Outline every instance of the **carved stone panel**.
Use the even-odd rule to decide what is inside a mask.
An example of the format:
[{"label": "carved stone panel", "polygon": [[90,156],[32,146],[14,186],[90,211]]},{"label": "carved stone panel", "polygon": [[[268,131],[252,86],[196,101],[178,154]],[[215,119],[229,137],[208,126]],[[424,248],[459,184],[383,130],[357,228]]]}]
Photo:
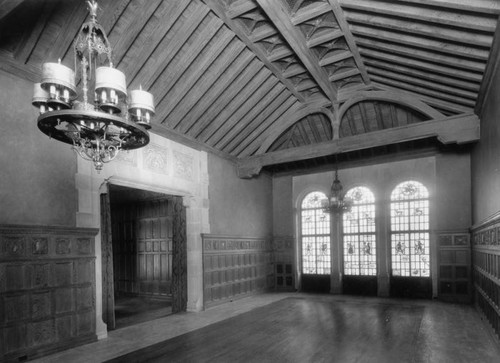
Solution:
[{"label": "carved stone panel", "polygon": [[152,144],[151,143],[143,149],[144,161],[143,159],[144,168],[152,171],[158,173],[167,174],[167,149],[162,147],[158,145]]},{"label": "carved stone panel", "polygon": [[183,179],[189,180],[193,180],[193,156],[174,151],[173,153],[174,159],[174,175]]}]

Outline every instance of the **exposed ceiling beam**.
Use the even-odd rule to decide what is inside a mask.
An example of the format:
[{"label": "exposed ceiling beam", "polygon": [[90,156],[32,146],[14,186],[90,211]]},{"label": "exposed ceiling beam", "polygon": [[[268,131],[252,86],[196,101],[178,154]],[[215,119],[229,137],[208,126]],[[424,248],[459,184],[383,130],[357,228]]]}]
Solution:
[{"label": "exposed ceiling beam", "polygon": [[417,34],[421,36],[444,40],[459,43],[463,43],[474,46],[480,46],[486,48],[491,47],[492,38],[490,35],[482,32],[468,32],[450,27],[444,27],[437,25],[415,22],[409,22],[405,20],[364,13],[350,12],[346,13],[346,19],[350,22],[358,24],[369,24],[370,26],[399,31],[406,33],[410,33]]},{"label": "exposed ceiling beam", "polygon": [[427,88],[430,90],[441,92],[451,95],[465,98],[470,100],[475,101],[477,95],[476,92],[472,92],[451,86],[444,85],[440,83],[435,80],[430,81],[419,78],[412,75],[401,74],[393,71],[394,70],[384,70],[368,67],[369,71],[372,76],[379,76],[389,79],[419,86]]},{"label": "exposed ceiling beam", "polygon": [[0,20],[1,20],[5,17],[19,5],[25,0],[3,0],[1,1],[0,2]]},{"label": "exposed ceiling beam", "polygon": [[329,0],[329,4],[331,5],[333,11],[339,25],[344,34],[344,37],[349,48],[352,54],[356,64],[360,72],[362,78],[365,84],[370,84],[370,79],[358,50],[358,48],[353,36],[350,30],[350,27],[345,18],[344,13],[337,0]]},{"label": "exposed ceiling beam", "polygon": [[482,78],[482,74],[475,72],[471,72],[458,69],[455,69],[438,64],[420,60],[387,53],[381,51],[370,49],[361,48],[360,51],[363,56],[396,64],[397,65],[401,65],[432,72],[474,82],[481,82]]},{"label": "exposed ceiling beam", "polygon": [[[463,113],[467,114],[471,112],[471,108],[463,106],[457,104],[421,94],[417,93],[408,90],[404,92],[409,95],[415,97],[421,101],[433,107],[449,112],[458,114],[459,113]],[[401,92],[401,89],[389,85],[373,82],[374,86],[379,89],[384,90],[395,92]]]},{"label": "exposed ceiling beam", "polygon": [[500,16],[497,23],[497,28],[494,37],[493,45],[490,51],[490,55],[488,63],[486,68],[483,74],[483,79],[478,95],[476,104],[475,109],[476,114],[481,115],[484,102],[489,91],[495,79],[494,74],[499,71],[500,63]]},{"label": "exposed ceiling beam", "polygon": [[14,58],[20,61],[21,63],[26,64],[29,62],[31,54],[44,30],[55,6],[55,2],[50,1],[42,3],[38,2],[33,6],[38,6],[39,15],[35,24],[31,30],[28,26],[25,30],[23,37],[18,46],[14,54]]},{"label": "exposed ceiling beam", "polygon": [[444,76],[439,74],[431,73],[408,67],[401,65],[397,65],[381,61],[368,59],[365,60],[368,70],[377,69],[381,70],[381,69],[411,76],[424,80],[436,82],[446,85],[474,92],[479,92],[479,82],[473,82],[459,79],[454,77]]},{"label": "exposed ceiling beam", "polygon": [[305,98],[295,88],[292,82],[284,77],[278,67],[272,63],[271,59],[265,54],[263,50],[251,41],[247,35],[233,19],[226,14],[226,10],[220,1],[214,0],[204,0],[205,4],[238,36],[240,40],[244,42],[256,55],[273,73],[294,95],[300,102],[305,102]]},{"label": "exposed ceiling beam", "polygon": [[433,137],[437,137],[439,141],[445,144],[456,143],[460,144],[472,142],[479,140],[479,129],[480,125],[479,118],[472,114],[449,117],[445,119],[422,122],[380,131],[376,131],[354,136],[346,137],[326,142],[267,153],[238,160],[237,173],[240,178],[250,178],[259,174],[264,166],[313,159],[319,157],[365,149],[386,145]]},{"label": "exposed ceiling beam", "polygon": [[500,3],[496,0],[473,0],[475,1],[467,0],[399,0],[400,2],[404,2],[414,4],[418,4],[428,6],[433,6],[440,7],[462,11],[472,12],[476,12],[488,14],[500,14]]},{"label": "exposed ceiling beam", "polygon": [[481,61],[459,57],[456,55],[450,55],[438,53],[405,45],[390,43],[369,38],[359,37],[358,36],[357,43],[359,47],[381,50],[386,52],[417,59],[425,61],[437,63],[441,65],[446,65],[451,67],[464,69],[473,72],[483,72],[486,64],[486,61]]},{"label": "exposed ceiling beam", "polygon": [[409,84],[404,81],[399,81],[375,75],[372,75],[372,81],[378,83],[393,86],[401,90],[405,90],[413,92],[413,93],[436,98],[453,103],[459,106],[464,106],[469,108],[469,111],[474,108],[475,104],[475,100],[467,99],[461,97],[445,94],[440,91],[435,91],[428,88],[415,85]]},{"label": "exposed ceiling beam", "polygon": [[441,26],[449,26],[459,28],[463,28],[471,31],[475,30],[485,32],[493,32],[495,28],[495,20],[492,18],[485,18],[477,14],[455,13],[448,11],[443,11],[435,8],[425,7],[418,8],[407,4],[395,2],[381,2],[370,0],[342,0],[342,8],[365,12],[372,14],[381,14],[385,16],[395,17],[407,19],[411,21],[416,20],[424,22],[438,24]]},{"label": "exposed ceiling beam", "polygon": [[258,3],[283,36],[305,66],[313,78],[330,101],[334,102],[337,98],[337,89],[328,79],[328,72],[319,65],[319,61],[310,50],[307,46],[307,40],[303,33],[293,24],[287,11],[282,3],[275,0],[257,0]]},{"label": "exposed ceiling beam", "polygon": [[402,33],[380,28],[372,27],[368,24],[351,24],[351,30],[353,34],[365,38],[370,38],[381,41],[404,45],[426,50],[450,55],[453,57],[465,57],[470,59],[474,59],[486,62],[488,58],[489,52],[487,49],[471,46],[465,46],[462,44],[456,43],[452,43],[437,39],[426,38],[409,34]]}]

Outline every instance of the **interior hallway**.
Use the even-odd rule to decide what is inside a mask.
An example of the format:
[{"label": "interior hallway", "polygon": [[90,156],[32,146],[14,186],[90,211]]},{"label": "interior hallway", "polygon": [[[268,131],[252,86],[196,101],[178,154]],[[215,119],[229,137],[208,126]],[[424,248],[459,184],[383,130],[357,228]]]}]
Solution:
[{"label": "interior hallway", "polygon": [[[357,297],[341,295],[313,295],[297,293],[281,293],[257,295],[214,307],[199,313],[182,313],[112,331],[107,339],[41,358],[38,362],[101,362],[115,358],[119,361],[198,361],[259,361],[316,362],[321,361],[354,362],[498,362],[500,358],[500,345],[472,306],[451,304],[425,300],[403,300]],[[261,349],[255,350],[256,343]]]}]

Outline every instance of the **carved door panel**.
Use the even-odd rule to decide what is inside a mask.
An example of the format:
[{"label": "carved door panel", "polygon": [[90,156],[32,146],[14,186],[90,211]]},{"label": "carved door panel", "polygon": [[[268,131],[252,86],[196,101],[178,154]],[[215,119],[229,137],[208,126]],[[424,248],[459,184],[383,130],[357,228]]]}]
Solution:
[{"label": "carved door panel", "polygon": [[117,294],[133,294],[171,296],[172,268],[172,204],[166,197],[165,199],[136,202],[129,204],[121,204],[114,206],[113,210],[115,275],[115,290]]}]

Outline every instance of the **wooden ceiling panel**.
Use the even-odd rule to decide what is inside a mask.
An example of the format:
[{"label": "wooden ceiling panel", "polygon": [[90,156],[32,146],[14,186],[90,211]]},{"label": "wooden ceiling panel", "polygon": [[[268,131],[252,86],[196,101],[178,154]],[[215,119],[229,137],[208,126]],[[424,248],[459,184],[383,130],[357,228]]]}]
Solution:
[{"label": "wooden ceiling panel", "polygon": [[[98,20],[105,30],[112,46],[114,66],[126,74],[129,89],[141,87],[153,93],[156,103],[156,114],[151,131],[180,142],[232,159],[262,160],[265,164],[286,159],[286,168],[293,168],[288,156],[282,159],[281,152],[285,147],[298,166],[304,164],[303,157],[290,148],[317,145],[320,149],[341,152],[339,137],[348,135],[357,149],[364,150],[362,143],[380,148],[386,134],[388,144],[397,143],[398,137],[407,137],[407,131],[391,132],[395,128],[419,129],[413,126],[423,120],[411,108],[427,109],[433,121],[451,122],[456,117],[467,117],[482,104],[491,68],[499,51],[492,46],[500,12],[500,1],[493,0],[283,0],[118,0],[99,2]],[[88,18],[85,0],[13,0],[0,10],[0,69],[33,81],[39,80],[41,63],[61,58],[65,65],[73,67],[73,41],[81,26]],[[280,157],[257,158],[269,145]],[[385,91],[393,99],[364,99],[370,94],[383,96]],[[328,122],[316,115],[318,108],[325,110]],[[347,104],[352,105],[353,100],[362,100],[341,115]],[[372,145],[369,133],[377,133],[377,142]],[[464,129],[470,140],[475,140],[472,130]],[[320,151],[321,157],[328,161],[327,151]],[[299,114],[302,121],[291,127]],[[340,148],[324,146],[329,143],[338,144]],[[309,147],[307,152],[316,155]]]},{"label": "wooden ceiling panel", "polygon": [[196,120],[193,126],[189,129],[188,134],[194,138],[198,138],[205,128],[209,126],[213,119],[224,110],[234,97],[239,94],[243,87],[254,78],[257,77],[260,72],[264,72],[264,68],[263,64],[256,60],[255,60],[239,74],[234,80],[220,95],[201,116],[200,118]]},{"label": "wooden ceiling panel", "polygon": [[244,133],[241,133],[232,139],[225,147],[225,149],[228,153],[237,155],[248,147],[258,136],[263,134],[264,130],[280,116],[290,104],[296,103],[296,101],[287,89],[280,93],[280,95],[274,98],[271,103],[264,108],[262,110],[247,126],[249,130]]},{"label": "wooden ceiling panel", "polygon": [[197,98],[194,99],[195,103],[193,107],[189,109],[186,115],[182,117],[176,117],[174,112],[172,116],[172,120],[179,120],[179,123],[177,127],[178,131],[184,134],[189,132],[195,123],[202,118],[207,111],[238,77],[242,75],[244,71],[252,62],[256,66],[255,71],[263,65],[255,60],[255,55],[245,48],[227,68],[219,74],[219,76],[204,93],[200,92]]}]

